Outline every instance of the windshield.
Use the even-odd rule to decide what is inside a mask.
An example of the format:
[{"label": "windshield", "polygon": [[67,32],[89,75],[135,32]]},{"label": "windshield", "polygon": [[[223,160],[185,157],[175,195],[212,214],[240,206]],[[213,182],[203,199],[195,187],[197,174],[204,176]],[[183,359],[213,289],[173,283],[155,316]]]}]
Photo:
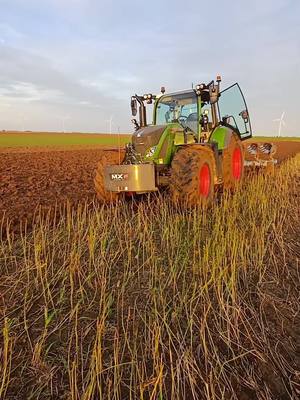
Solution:
[{"label": "windshield", "polygon": [[179,122],[183,126],[188,128],[197,134],[198,126],[197,95],[192,91],[188,92],[171,95],[165,95],[160,98],[157,105],[156,110],[156,125],[162,125],[174,122]]}]

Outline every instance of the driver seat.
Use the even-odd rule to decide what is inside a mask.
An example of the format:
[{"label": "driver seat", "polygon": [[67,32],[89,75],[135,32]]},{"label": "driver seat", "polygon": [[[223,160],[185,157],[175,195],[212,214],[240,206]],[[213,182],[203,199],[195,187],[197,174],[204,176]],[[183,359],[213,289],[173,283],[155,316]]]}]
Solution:
[{"label": "driver seat", "polygon": [[185,122],[185,124],[189,129],[195,133],[197,133],[198,129],[198,116],[197,112],[193,113],[190,113]]}]

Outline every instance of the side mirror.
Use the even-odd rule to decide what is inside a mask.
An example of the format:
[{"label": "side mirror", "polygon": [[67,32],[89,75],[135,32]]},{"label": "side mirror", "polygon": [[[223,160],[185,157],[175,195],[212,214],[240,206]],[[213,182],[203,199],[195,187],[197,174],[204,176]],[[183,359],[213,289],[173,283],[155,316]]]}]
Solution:
[{"label": "side mirror", "polygon": [[244,110],[240,112],[239,115],[240,116],[242,117],[245,123],[248,123],[249,119],[248,111],[246,110]]},{"label": "side mirror", "polygon": [[134,97],[132,98],[131,99],[131,108],[132,116],[136,116],[137,114],[137,101]]},{"label": "side mirror", "polygon": [[132,119],[131,121],[134,125],[135,130],[138,131],[136,130],[140,129],[140,127],[136,119]]}]

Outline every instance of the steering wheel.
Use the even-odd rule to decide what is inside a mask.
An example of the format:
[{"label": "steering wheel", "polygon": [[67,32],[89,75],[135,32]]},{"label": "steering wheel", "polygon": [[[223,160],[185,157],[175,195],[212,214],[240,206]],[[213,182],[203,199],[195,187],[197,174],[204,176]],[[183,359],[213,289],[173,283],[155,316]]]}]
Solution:
[{"label": "steering wheel", "polygon": [[185,123],[188,117],[183,115],[181,115],[178,117],[178,121],[181,123]]}]

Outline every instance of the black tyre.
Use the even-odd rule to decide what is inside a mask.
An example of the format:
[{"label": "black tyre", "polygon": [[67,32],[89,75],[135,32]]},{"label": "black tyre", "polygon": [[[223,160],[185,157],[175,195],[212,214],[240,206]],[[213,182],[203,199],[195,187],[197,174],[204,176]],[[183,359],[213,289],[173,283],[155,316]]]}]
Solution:
[{"label": "black tyre", "polygon": [[214,153],[209,146],[192,145],[180,148],[173,158],[171,169],[170,194],[174,203],[180,203],[190,207],[195,206],[200,204],[207,205],[211,202],[214,196],[214,190],[216,173]]}]

